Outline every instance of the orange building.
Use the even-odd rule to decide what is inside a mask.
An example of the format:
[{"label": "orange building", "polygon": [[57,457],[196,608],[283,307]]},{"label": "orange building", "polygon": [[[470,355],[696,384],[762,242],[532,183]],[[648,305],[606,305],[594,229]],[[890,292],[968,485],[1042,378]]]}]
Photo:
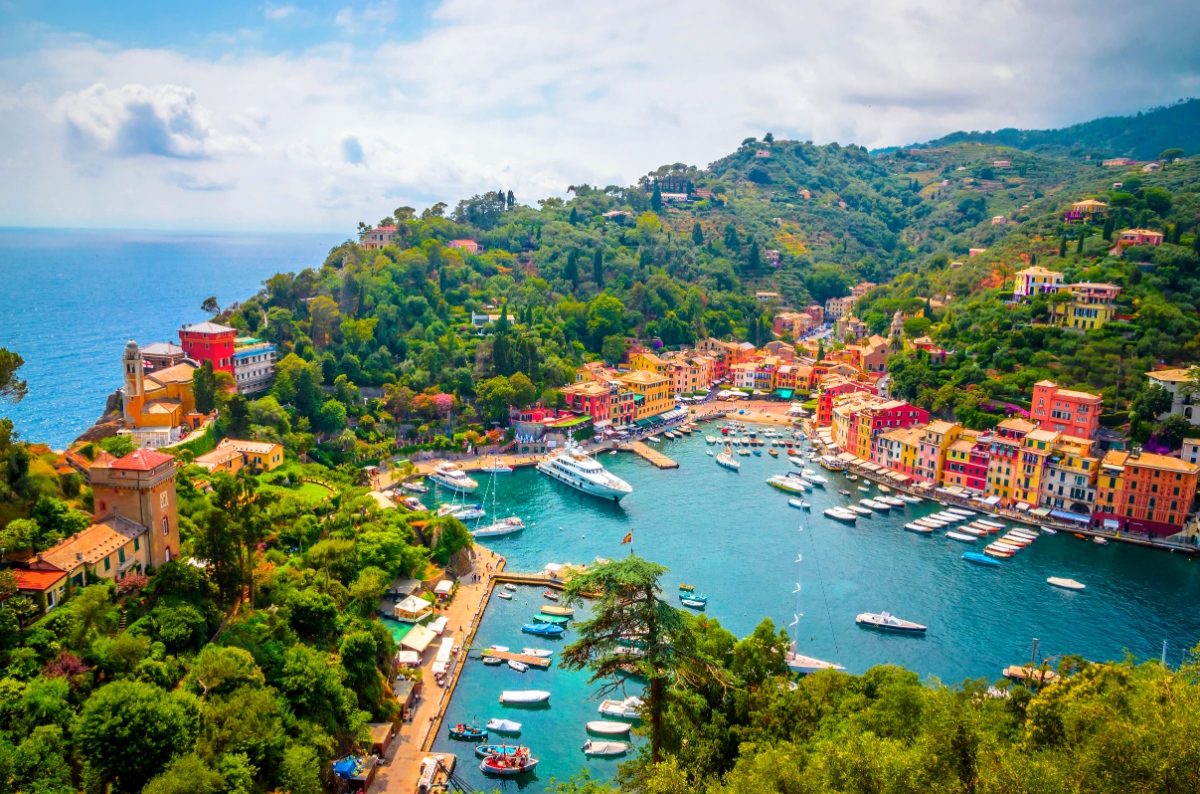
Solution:
[{"label": "orange building", "polygon": [[1084,392],[1061,389],[1052,381],[1046,380],[1035,383],[1030,418],[1037,424],[1039,429],[1055,431],[1080,438],[1093,439],[1098,431],[1102,400],[1099,395]]},{"label": "orange building", "polygon": [[182,363],[160,370],[147,372],[140,351],[135,341],[131,340],[126,345],[123,358],[124,384],[121,392],[122,414],[126,428],[131,430],[139,443],[160,446],[178,441],[187,429],[198,427],[204,417],[196,412],[193,389],[194,367],[191,363]]},{"label": "orange building", "polygon": [[1166,537],[1182,530],[1195,497],[1200,466],[1173,457],[1143,452],[1139,454],[1121,451],[1109,451],[1101,462],[1097,483],[1095,508],[1092,514],[1093,525],[1100,528]]}]

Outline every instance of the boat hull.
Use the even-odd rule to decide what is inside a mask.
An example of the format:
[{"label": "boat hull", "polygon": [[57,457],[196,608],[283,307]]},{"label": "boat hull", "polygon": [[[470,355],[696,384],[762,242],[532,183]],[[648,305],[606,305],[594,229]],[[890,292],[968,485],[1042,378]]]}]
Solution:
[{"label": "boat hull", "polygon": [[574,489],[586,494],[603,499],[618,502],[624,497],[628,495],[629,491],[614,488],[589,481],[578,477],[574,477],[544,462],[538,464],[536,468],[544,474]]}]

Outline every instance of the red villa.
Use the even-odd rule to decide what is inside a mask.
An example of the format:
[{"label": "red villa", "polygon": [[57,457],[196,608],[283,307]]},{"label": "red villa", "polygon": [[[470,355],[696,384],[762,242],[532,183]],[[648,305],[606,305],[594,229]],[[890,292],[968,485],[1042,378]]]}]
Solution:
[{"label": "red villa", "polygon": [[235,329],[212,322],[204,322],[182,327],[179,331],[181,344],[186,356],[200,363],[210,362],[214,371],[222,371],[234,375],[234,356],[237,333]]}]

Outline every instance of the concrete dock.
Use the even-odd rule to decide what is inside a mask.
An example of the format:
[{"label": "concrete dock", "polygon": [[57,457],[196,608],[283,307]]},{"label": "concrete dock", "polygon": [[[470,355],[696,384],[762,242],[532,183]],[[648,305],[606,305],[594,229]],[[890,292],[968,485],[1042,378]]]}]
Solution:
[{"label": "concrete dock", "polygon": [[680,467],[678,463],[644,443],[639,441],[630,443],[627,448],[659,469],[672,469]]}]

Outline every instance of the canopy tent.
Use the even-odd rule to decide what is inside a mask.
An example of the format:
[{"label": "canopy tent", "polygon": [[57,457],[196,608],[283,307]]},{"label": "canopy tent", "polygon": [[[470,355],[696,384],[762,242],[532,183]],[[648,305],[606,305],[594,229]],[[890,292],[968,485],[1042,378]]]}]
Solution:
[{"label": "canopy tent", "polygon": [[411,667],[419,666],[420,662],[420,656],[417,652],[410,650],[398,650],[395,655],[395,663],[400,666]]},{"label": "canopy tent", "polygon": [[863,468],[867,471],[872,472],[876,472],[880,471],[882,467],[872,462],[867,462],[863,464]]},{"label": "canopy tent", "polygon": [[445,630],[448,624],[448,618],[444,615],[436,618],[428,624],[428,628],[436,634],[440,636]]},{"label": "canopy tent", "polygon": [[442,639],[441,643],[436,653],[435,661],[440,662],[449,662],[453,654],[454,642],[453,638],[446,637]]},{"label": "canopy tent", "polygon": [[420,621],[432,613],[432,607],[427,601],[416,596],[407,596],[394,606],[394,615],[397,620],[413,623]]},{"label": "canopy tent", "polygon": [[1054,509],[1050,511],[1050,515],[1056,518],[1069,521],[1086,524],[1090,524],[1091,518],[1089,515],[1062,510]]},{"label": "canopy tent", "polygon": [[401,642],[401,646],[412,650],[419,654],[423,654],[436,638],[436,635],[425,626],[416,625]]},{"label": "canopy tent", "polygon": [[888,472],[886,477],[898,483],[905,483],[912,479],[909,475],[897,472]]},{"label": "canopy tent", "polygon": [[443,579],[437,583],[434,589],[434,592],[440,599],[448,596],[453,592],[454,584],[451,580]]},{"label": "canopy tent", "polygon": [[1001,497],[997,495],[992,495],[980,500],[984,503],[991,506],[995,506],[1001,501]]}]

